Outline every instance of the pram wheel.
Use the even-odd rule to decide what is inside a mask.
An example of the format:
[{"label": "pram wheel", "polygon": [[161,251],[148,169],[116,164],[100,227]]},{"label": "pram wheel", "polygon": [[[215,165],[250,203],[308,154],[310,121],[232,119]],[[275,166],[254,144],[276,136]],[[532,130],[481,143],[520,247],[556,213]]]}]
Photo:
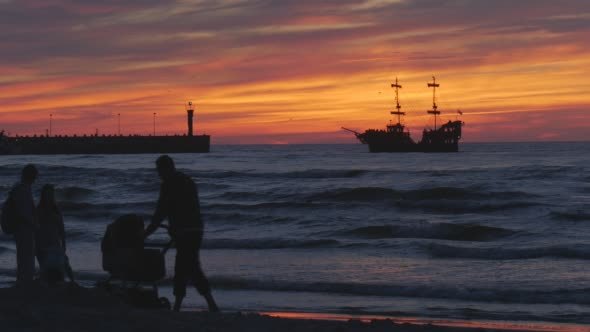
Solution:
[{"label": "pram wheel", "polygon": [[165,297],[160,297],[159,300],[162,306],[163,307],[168,310],[171,310],[172,307],[170,301]]}]

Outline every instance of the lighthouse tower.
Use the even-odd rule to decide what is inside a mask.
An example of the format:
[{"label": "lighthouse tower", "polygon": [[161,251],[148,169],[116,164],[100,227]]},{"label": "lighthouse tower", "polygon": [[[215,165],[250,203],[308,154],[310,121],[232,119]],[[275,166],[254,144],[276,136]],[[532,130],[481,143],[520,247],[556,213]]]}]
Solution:
[{"label": "lighthouse tower", "polygon": [[193,126],[194,108],[192,102],[193,101],[189,101],[186,107],[187,112],[188,132],[188,136],[193,136]]}]

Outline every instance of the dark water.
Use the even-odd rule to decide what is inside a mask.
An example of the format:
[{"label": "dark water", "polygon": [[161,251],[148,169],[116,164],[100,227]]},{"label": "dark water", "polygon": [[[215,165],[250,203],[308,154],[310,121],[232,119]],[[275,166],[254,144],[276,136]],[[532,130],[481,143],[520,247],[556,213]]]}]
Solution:
[{"label": "dark water", "polygon": [[[212,154],[174,155],[178,167],[198,180],[206,228],[202,265],[210,277],[222,307],[232,309],[318,311],[394,314],[464,318],[545,320],[590,323],[590,143],[523,143],[515,144],[465,144],[458,154],[368,154],[364,145],[214,146]],[[0,158],[1,199],[17,177],[23,164],[31,161],[40,166],[39,184],[57,184],[59,203],[65,213],[71,263],[88,284],[104,276],[100,264],[99,243],[107,223],[119,215],[132,212],[150,216],[160,187],[153,166],[156,155],[126,156],[5,156]],[[0,281],[13,281],[14,245],[4,235],[0,239]],[[194,292],[187,305],[203,308],[204,302]]]}]

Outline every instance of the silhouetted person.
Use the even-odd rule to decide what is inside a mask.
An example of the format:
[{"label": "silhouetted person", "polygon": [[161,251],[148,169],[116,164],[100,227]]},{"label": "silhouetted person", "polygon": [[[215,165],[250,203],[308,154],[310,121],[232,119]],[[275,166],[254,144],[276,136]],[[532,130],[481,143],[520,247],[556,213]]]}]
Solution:
[{"label": "silhouetted person", "polygon": [[10,193],[12,196],[15,208],[16,227],[14,235],[15,236],[17,256],[17,285],[21,286],[33,281],[35,270],[35,237],[34,237],[36,225],[35,215],[34,211],[35,207],[31,188],[37,177],[38,171],[34,165],[28,164],[22,170],[21,177],[21,181],[14,185]]},{"label": "silhouetted person", "polygon": [[68,276],[70,282],[75,283],[73,273],[66,252],[66,248],[65,229],[62,215],[55,201],[55,191],[53,185],[48,184],[43,186],[39,203],[36,212],[39,225],[37,229],[35,238],[36,246],[36,252],[41,272],[41,279],[51,284],[64,281],[64,274]]},{"label": "silhouetted person", "polygon": [[193,180],[188,176],[176,170],[173,160],[166,154],[157,159],[156,164],[158,173],[162,181],[157,207],[151,222],[146,229],[146,237],[153,233],[166,217],[169,221],[169,232],[176,246],[174,285],[174,293],[175,297],[174,310],[178,311],[186,294],[186,286],[189,281],[193,282],[199,292],[206,300],[210,311],[215,313],[219,310],[212,296],[209,283],[200,266],[199,252],[203,236],[203,224],[201,219],[200,206],[197,187]]}]

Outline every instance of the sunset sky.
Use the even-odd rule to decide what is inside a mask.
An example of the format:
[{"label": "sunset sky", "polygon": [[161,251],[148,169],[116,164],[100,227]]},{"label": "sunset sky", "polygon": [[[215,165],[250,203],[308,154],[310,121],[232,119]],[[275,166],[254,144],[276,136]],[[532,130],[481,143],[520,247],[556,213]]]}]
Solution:
[{"label": "sunset sky", "polygon": [[426,84],[434,73],[441,84],[438,103],[443,119],[454,119],[458,108],[464,112],[464,142],[495,141],[590,140],[590,0],[377,0],[355,1],[282,0],[254,1],[228,0],[209,1],[111,0],[0,0],[0,126],[12,134],[44,134],[49,124],[49,114],[53,114],[53,134],[117,133],[117,116],[120,112],[123,133],[152,133],[152,113],[157,113],[157,131],[160,135],[186,132],[184,103],[191,99],[196,105],[196,131],[213,135],[213,143],[355,143],[354,136],[339,129],[343,126],[358,130],[384,127],[394,109],[394,92],[390,85],[397,75],[402,85],[401,103],[414,139],[418,139],[423,128],[433,124],[426,112],[433,100]]}]

